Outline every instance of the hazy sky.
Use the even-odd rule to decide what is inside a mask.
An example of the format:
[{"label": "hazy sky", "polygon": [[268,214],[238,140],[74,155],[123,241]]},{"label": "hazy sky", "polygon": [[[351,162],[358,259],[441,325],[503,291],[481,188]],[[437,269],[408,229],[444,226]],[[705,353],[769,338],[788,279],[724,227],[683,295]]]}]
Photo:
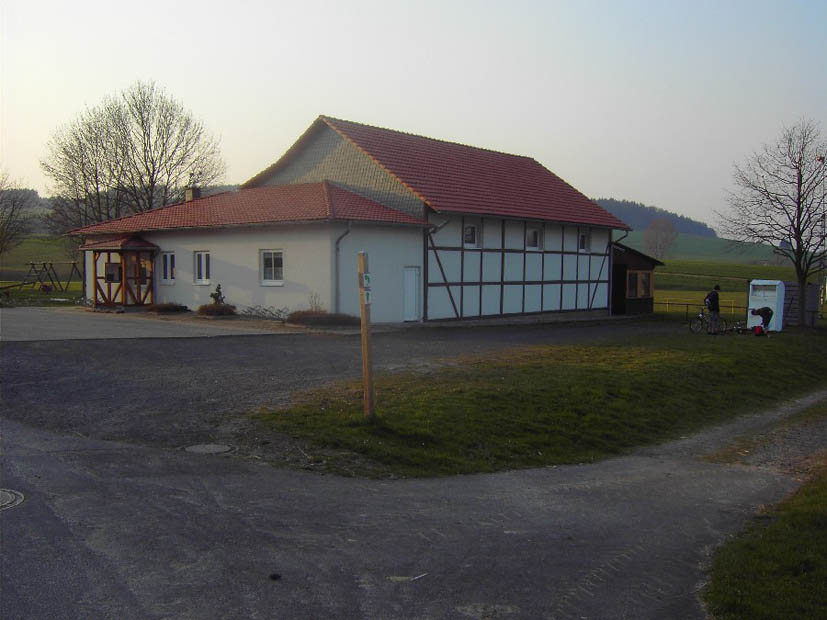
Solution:
[{"label": "hazy sky", "polygon": [[733,164],[778,135],[781,128],[807,116],[827,131],[827,0],[739,1],[460,1],[327,0],[155,2],[0,0],[0,165],[22,184],[48,195],[49,183],[38,167],[54,129],[137,80],[155,80],[220,137],[229,183],[241,183],[274,162],[320,114],[533,157],[589,196],[635,200],[714,223],[713,209],[722,209]]}]

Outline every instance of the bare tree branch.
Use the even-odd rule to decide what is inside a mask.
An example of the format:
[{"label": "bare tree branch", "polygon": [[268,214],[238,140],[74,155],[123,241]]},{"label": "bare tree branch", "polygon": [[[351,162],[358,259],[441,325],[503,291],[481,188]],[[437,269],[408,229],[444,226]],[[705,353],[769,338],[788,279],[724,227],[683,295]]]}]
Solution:
[{"label": "bare tree branch", "polygon": [[183,200],[188,183],[210,184],[221,178],[225,170],[217,140],[209,135],[202,122],[197,120],[178,102],[153,83],[137,82],[123,92],[106,99],[96,107],[85,110],[74,122],[57,130],[48,144],[48,153],[40,166],[54,183],[53,211],[49,221],[57,233],[119,217],[145,211]]},{"label": "bare tree branch", "polygon": [[[729,211],[717,214],[722,235],[744,242],[768,244],[774,246],[776,254],[789,258],[794,267],[799,285],[803,291],[809,277],[819,270],[823,273],[827,252],[825,245],[825,188],[827,144],[817,124],[804,119],[790,127],[785,128],[776,143],[764,146],[762,150],[751,155],[744,164],[733,166],[733,177],[737,190],[728,194]],[[805,304],[799,305],[803,325]]]}]

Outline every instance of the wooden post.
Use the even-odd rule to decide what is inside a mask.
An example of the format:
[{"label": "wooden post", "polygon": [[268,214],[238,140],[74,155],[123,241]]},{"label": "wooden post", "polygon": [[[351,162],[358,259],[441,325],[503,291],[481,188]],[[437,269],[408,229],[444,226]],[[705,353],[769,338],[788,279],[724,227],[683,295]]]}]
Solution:
[{"label": "wooden post", "polygon": [[371,280],[368,264],[367,252],[361,251],[358,254],[358,276],[360,299],[361,333],[363,380],[363,392],[364,414],[371,422],[375,416],[375,398],[372,361],[372,352],[370,334]]}]

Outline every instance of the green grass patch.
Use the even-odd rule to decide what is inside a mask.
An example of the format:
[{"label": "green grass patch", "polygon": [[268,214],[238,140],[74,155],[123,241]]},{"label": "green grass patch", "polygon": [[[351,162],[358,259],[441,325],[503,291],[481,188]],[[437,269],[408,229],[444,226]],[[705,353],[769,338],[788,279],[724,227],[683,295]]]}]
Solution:
[{"label": "green grass patch", "polygon": [[367,423],[362,413],[360,381],[344,382],[300,395],[288,409],[262,411],[255,417],[270,428],[314,443],[319,447],[356,453],[378,465],[379,475],[426,476],[480,472],[590,461],[620,453],[630,448],[672,437],[771,403],[776,400],[824,384],[827,367],[827,332],[819,330],[787,332],[771,339],[740,337],[704,338],[688,333],[677,335],[653,335],[641,343],[615,342],[590,346],[536,346],[485,357],[468,357],[429,373],[405,373],[381,376],[376,380],[377,423]]},{"label": "green grass patch", "polygon": [[664,265],[656,269],[656,288],[662,290],[690,290],[711,289],[714,284],[719,284],[723,292],[746,292],[748,281],[756,279],[795,281],[796,277],[794,270],[788,263],[782,266],[774,265],[749,265],[724,262],[693,260],[666,260]]},{"label": "green grass patch", "polygon": [[[748,527],[746,531],[719,549],[714,557],[711,578],[703,594],[709,612],[718,620],[774,620],[780,618],[827,618],[827,501],[827,460],[822,455],[820,472],[789,499],[763,515]],[[827,415],[827,406],[818,407],[820,416]]]}]

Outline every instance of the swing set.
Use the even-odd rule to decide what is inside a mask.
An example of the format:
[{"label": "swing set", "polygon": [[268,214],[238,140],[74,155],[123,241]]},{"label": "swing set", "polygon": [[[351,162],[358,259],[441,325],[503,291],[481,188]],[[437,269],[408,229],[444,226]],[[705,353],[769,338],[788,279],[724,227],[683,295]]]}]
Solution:
[{"label": "swing set", "polygon": [[[0,292],[15,288],[21,290],[28,286],[33,289],[37,287],[42,291],[47,293],[56,290],[62,292],[66,292],[76,275],[78,280],[82,281],[83,277],[78,267],[77,261],[65,262],[43,261],[29,261],[29,270],[24,279],[20,282],[0,287]],[[61,282],[54,265],[70,265],[69,273],[65,283]]]}]

